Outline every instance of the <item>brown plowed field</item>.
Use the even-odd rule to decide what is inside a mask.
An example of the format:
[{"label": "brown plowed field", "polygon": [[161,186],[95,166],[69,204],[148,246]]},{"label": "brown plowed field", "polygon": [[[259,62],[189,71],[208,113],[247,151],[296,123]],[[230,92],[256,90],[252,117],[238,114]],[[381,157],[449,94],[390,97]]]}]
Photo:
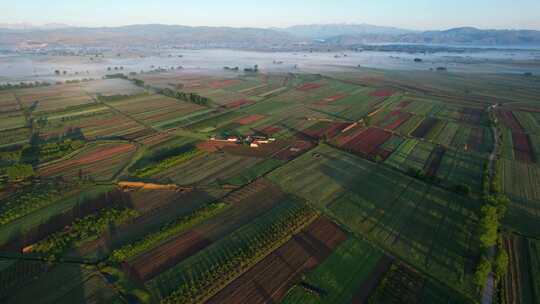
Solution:
[{"label": "brown plowed field", "polygon": [[198,149],[209,152],[216,152],[223,149],[223,148],[228,147],[237,146],[238,144],[234,142],[222,141],[210,140],[206,140],[200,142],[196,145]]},{"label": "brown plowed field", "polygon": [[323,84],[315,83],[306,83],[297,88],[297,90],[302,91],[308,91],[312,90],[317,89],[323,86]]},{"label": "brown plowed field", "polygon": [[264,118],[265,118],[265,116],[256,114],[252,114],[254,115],[249,115],[245,117],[241,118],[235,121],[241,125],[248,125],[258,121]]},{"label": "brown plowed field", "polygon": [[514,150],[515,155],[517,160],[524,162],[531,163],[533,162],[533,152],[531,143],[528,135],[523,133],[517,132],[512,132],[512,138]]},{"label": "brown plowed field", "polygon": [[524,129],[516,118],[511,111],[507,110],[504,110],[500,109],[497,113],[504,125],[511,129],[515,132],[522,132],[525,130]]},{"label": "brown plowed field", "polygon": [[166,242],[134,258],[124,265],[124,269],[131,277],[141,281],[148,280],[170,267],[175,265],[188,257],[205,248],[213,242],[218,240],[245,224],[268,211],[281,201],[285,194],[271,183],[265,180],[259,180],[228,195],[223,201],[234,206],[188,231],[180,234]]},{"label": "brown plowed field", "polygon": [[141,255],[129,262],[124,263],[123,267],[131,277],[139,281],[144,281],[148,280],[182,260],[211,244],[210,240],[205,238],[200,234],[194,231],[190,231],[178,237],[173,239],[156,249]]},{"label": "brown plowed field", "polygon": [[319,218],[308,227],[261,261],[210,299],[207,303],[270,303],[279,302],[302,273],[318,265],[340,244],[346,239],[346,234],[337,226],[325,218]]}]

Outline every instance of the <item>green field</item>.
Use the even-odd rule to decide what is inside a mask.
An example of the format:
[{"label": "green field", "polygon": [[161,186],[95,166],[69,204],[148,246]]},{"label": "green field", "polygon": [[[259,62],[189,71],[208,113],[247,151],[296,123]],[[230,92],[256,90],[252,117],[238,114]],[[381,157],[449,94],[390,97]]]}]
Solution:
[{"label": "green field", "polygon": [[339,247],[320,265],[305,276],[302,283],[306,283],[322,291],[322,295],[309,291],[301,286],[296,286],[291,289],[281,303],[285,304],[304,303],[351,303],[354,296],[363,282],[369,280],[371,275],[382,256],[380,252],[363,241],[351,237]]},{"label": "green field", "polygon": [[[387,168],[326,146],[320,147],[273,172],[269,177],[288,191],[302,197],[343,224],[354,232],[367,237],[373,242],[421,269],[444,281],[465,293],[472,293],[470,287],[471,273],[467,270],[474,261],[475,252],[479,249],[470,243],[476,224],[475,210],[477,205],[475,201],[459,197],[434,186],[428,185]],[[313,178],[297,178],[300,176],[308,176]]]},{"label": "green field", "polygon": [[531,235],[536,237],[540,236],[539,230],[540,216],[540,167],[533,165],[528,165],[518,162],[505,159],[501,161],[501,167],[503,183],[503,190],[512,200],[509,210],[507,220],[507,225],[512,228],[527,235]]}]

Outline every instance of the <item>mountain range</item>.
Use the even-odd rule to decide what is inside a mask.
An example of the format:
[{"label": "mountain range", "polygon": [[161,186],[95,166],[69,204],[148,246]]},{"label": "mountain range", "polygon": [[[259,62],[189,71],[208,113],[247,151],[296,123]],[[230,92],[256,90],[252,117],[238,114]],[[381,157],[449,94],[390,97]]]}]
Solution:
[{"label": "mountain range", "polygon": [[313,24],[311,25],[298,25],[289,27],[282,29],[277,29],[299,37],[305,37],[315,39],[326,39],[337,36],[348,35],[398,35],[415,33],[415,31],[393,27],[379,26],[367,24]]},{"label": "mountain range", "polygon": [[280,49],[294,46],[306,47],[312,45],[342,47],[348,47],[372,43],[413,43],[426,44],[508,46],[517,45],[540,45],[540,31],[530,30],[487,30],[470,27],[465,27],[434,31],[416,31],[404,29],[363,24],[336,24],[300,25],[284,28],[268,28],[198,27],[154,24],[113,27],[71,27],[60,24],[54,24],[41,27],[26,25],[8,26],[0,24],[0,45],[20,45],[29,43],[62,46],[138,46],[161,45],[188,47],[263,48]]}]

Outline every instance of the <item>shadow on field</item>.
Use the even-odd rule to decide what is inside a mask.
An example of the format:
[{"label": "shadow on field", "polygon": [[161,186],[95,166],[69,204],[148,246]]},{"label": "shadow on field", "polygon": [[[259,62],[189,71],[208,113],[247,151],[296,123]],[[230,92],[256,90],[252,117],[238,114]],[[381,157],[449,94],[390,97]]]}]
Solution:
[{"label": "shadow on field", "polygon": [[23,288],[19,288],[13,289],[13,293],[7,296],[2,303],[11,304],[25,304],[29,303],[56,304],[89,303],[112,303],[118,297],[115,291],[109,287],[102,276],[94,269],[74,264],[55,264],[45,273],[25,284]]},{"label": "shadow on field", "polygon": [[326,159],[321,162],[318,170],[347,190],[339,198],[327,206],[334,216],[353,231],[365,235],[384,248],[405,259],[410,263],[421,267],[439,277],[444,277],[460,285],[464,284],[463,276],[470,274],[477,252],[476,246],[472,240],[472,234],[476,229],[476,205],[474,200],[459,196],[432,185],[419,181],[381,165],[370,163],[355,162],[340,159],[324,153],[319,154]]}]

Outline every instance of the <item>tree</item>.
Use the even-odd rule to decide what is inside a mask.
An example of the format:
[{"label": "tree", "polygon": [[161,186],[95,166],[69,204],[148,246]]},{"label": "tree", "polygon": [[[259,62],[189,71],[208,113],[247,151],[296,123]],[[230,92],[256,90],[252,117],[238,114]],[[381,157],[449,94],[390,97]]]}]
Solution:
[{"label": "tree", "polygon": [[509,198],[503,195],[489,195],[484,197],[484,201],[491,206],[495,207],[497,210],[497,212],[499,220],[503,219],[507,211],[508,206],[510,202]]},{"label": "tree", "polygon": [[21,181],[26,179],[34,175],[34,171],[32,166],[28,164],[24,164],[18,163],[20,164],[15,164],[7,168],[6,171],[9,181],[13,182],[16,181]]},{"label": "tree", "polygon": [[497,197],[496,204],[497,205],[495,205],[498,211],[499,219],[502,220],[506,214],[510,201],[508,197],[504,195],[498,195]]},{"label": "tree", "polygon": [[138,86],[140,87],[144,87],[144,83],[145,84],[143,80],[138,79],[134,78],[133,80],[132,78],[133,83]]},{"label": "tree", "polygon": [[480,243],[483,248],[488,248],[496,244],[498,237],[499,219],[497,209],[496,207],[490,205],[486,205],[481,208],[481,214],[479,226],[480,233],[479,238]]},{"label": "tree", "polygon": [[482,256],[480,262],[477,267],[474,274],[473,281],[476,286],[478,290],[480,290],[484,287],[489,275],[491,271],[491,266],[492,268],[490,261],[484,256]]},{"label": "tree", "polygon": [[497,280],[500,281],[506,274],[508,270],[509,258],[507,253],[504,247],[500,246],[496,257],[494,263],[494,270]]}]

